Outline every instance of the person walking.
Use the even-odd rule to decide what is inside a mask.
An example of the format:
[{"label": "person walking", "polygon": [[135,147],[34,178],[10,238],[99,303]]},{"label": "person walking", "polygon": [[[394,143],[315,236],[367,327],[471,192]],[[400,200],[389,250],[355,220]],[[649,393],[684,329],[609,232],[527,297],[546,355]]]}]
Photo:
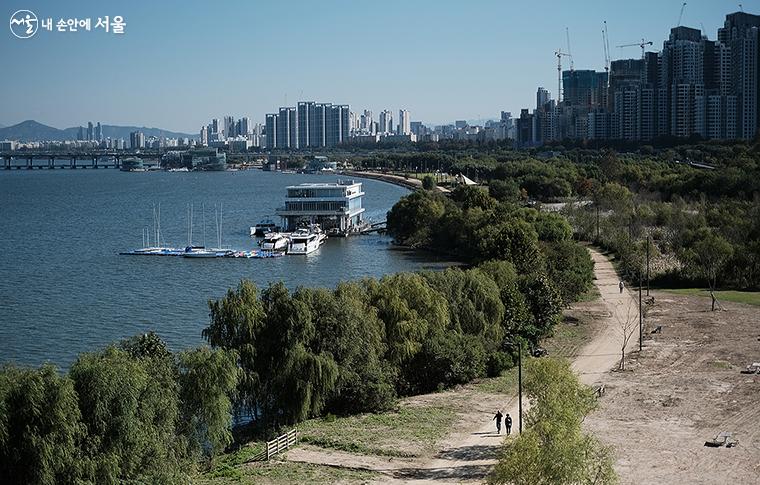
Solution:
[{"label": "person walking", "polygon": [[503,414],[502,414],[501,410],[497,410],[497,411],[493,418],[496,422],[497,434],[500,434],[502,418],[503,418]]},{"label": "person walking", "polygon": [[624,289],[624,282],[621,280],[619,283],[619,288],[620,294],[622,294]]},{"label": "person walking", "polygon": [[507,413],[504,421],[505,421],[506,434],[508,435],[511,434],[512,420],[511,416]]}]

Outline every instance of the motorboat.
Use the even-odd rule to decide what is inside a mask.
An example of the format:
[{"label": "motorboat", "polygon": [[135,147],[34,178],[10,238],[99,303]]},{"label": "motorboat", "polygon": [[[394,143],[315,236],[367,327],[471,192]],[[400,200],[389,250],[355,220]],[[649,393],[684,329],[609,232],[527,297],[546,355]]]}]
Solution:
[{"label": "motorboat", "polygon": [[295,232],[290,235],[289,242],[287,250],[287,254],[295,254],[302,255],[309,254],[317,250],[327,240],[327,235],[322,232],[319,225],[313,224],[306,227],[300,228]]},{"label": "motorboat", "polygon": [[287,250],[289,242],[289,235],[287,234],[276,232],[268,232],[264,237],[260,244],[261,248],[268,251],[283,251]]}]

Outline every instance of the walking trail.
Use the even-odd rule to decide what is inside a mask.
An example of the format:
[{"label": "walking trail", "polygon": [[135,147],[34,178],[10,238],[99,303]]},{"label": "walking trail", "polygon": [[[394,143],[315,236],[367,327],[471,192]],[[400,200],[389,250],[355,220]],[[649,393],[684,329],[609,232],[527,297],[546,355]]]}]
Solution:
[{"label": "walking trail", "polygon": [[[499,452],[505,436],[496,434],[494,422],[488,422],[469,429],[457,430],[445,438],[440,451],[431,459],[408,460],[375,456],[365,456],[308,446],[301,446],[288,452],[287,460],[370,470],[383,474],[377,483],[479,483],[483,481],[498,460]],[[634,303],[633,296],[626,287],[621,295],[618,285],[620,280],[610,260],[594,248],[588,248],[595,263],[595,283],[608,313],[601,326],[600,330],[573,360],[572,367],[584,384],[591,385],[601,383],[603,375],[619,363],[622,338],[619,321],[634,318],[638,321],[638,306]],[[518,406],[516,396],[511,396],[502,407],[502,412],[513,417],[513,433],[518,431]],[[627,352],[635,348],[638,330],[630,340]],[[524,399],[524,412],[527,405]]]}]

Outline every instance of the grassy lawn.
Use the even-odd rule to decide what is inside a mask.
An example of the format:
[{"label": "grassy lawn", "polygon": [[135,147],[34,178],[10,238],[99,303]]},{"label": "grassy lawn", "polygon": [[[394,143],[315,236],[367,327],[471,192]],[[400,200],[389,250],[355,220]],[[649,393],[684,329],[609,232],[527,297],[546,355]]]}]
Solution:
[{"label": "grassy lawn", "polygon": [[594,301],[600,297],[600,293],[597,287],[594,285],[587,291],[579,296],[578,302],[587,302]]},{"label": "grassy lawn", "polygon": [[265,484],[269,485],[282,484],[305,483],[365,483],[379,477],[377,473],[369,471],[295,462],[281,461],[271,461],[236,466],[231,473],[222,475],[209,473],[200,477],[195,483],[211,485],[218,485],[230,483],[251,484]]},{"label": "grassy lawn", "polygon": [[446,434],[456,418],[455,410],[442,406],[404,404],[398,411],[379,414],[365,414],[338,418],[332,417],[312,419],[298,426],[300,441],[323,447],[364,454],[387,456],[414,457],[435,448],[436,443]]},{"label": "grassy lawn", "polygon": [[[760,292],[726,290],[724,291],[715,291],[716,298],[720,301],[726,301],[760,306]],[[687,288],[683,289],[663,289],[662,291],[681,295],[692,296],[710,297],[709,290],[697,288]]]},{"label": "grassy lawn", "polygon": [[515,367],[502,373],[502,375],[498,377],[481,379],[474,383],[475,388],[480,391],[493,394],[517,394],[517,368]]},{"label": "grassy lawn", "polygon": [[371,480],[377,476],[374,472],[294,462],[274,460],[267,462],[251,462],[252,458],[265,448],[263,443],[253,442],[237,451],[219,456],[209,471],[199,474],[192,483],[213,485],[230,483],[255,484],[325,483],[361,483]]}]

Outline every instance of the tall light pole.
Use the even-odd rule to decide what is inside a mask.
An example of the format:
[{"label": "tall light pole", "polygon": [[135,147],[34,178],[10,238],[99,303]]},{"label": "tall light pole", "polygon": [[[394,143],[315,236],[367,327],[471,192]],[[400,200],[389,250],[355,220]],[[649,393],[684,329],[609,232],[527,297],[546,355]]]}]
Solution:
[{"label": "tall light pole", "polygon": [[523,418],[522,399],[522,367],[521,363],[522,345],[522,340],[519,340],[518,345],[518,411],[519,433],[522,433]]},{"label": "tall light pole", "polygon": [[642,300],[642,280],[641,269],[639,272],[639,286],[638,290],[639,300],[639,325],[640,329],[639,344],[639,351],[642,352],[643,340],[643,323]]},{"label": "tall light pole", "polygon": [[646,246],[646,273],[647,287],[646,294],[648,298],[650,295],[650,237],[651,236],[647,235]]}]

